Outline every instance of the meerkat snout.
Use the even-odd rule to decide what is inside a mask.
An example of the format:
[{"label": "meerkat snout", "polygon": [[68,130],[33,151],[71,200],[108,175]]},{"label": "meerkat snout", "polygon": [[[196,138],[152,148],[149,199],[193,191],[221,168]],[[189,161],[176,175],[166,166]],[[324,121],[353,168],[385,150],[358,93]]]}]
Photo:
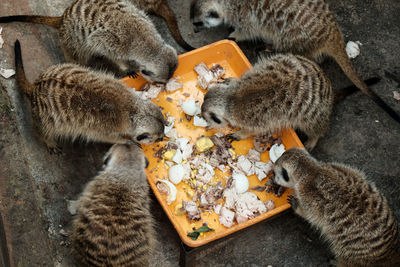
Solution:
[{"label": "meerkat snout", "polygon": [[229,125],[229,122],[225,118],[224,114],[226,114],[226,100],[224,91],[225,89],[229,90],[228,85],[221,83],[215,84],[210,87],[209,91],[205,95],[203,103],[201,107],[201,111],[202,117],[206,120],[208,124],[208,128],[223,128]]},{"label": "meerkat snout", "polygon": [[161,83],[166,83],[173,75],[178,65],[178,61],[177,54],[174,48],[166,44],[162,49],[160,53],[154,56],[152,60],[141,66],[140,71],[144,78],[150,81]]},{"label": "meerkat snout", "polygon": [[192,2],[190,11],[191,19],[192,25],[193,23],[194,32],[198,32],[205,28],[209,28],[214,27],[221,25],[224,21],[223,16],[223,9],[221,5],[217,1],[201,0],[196,0]]}]

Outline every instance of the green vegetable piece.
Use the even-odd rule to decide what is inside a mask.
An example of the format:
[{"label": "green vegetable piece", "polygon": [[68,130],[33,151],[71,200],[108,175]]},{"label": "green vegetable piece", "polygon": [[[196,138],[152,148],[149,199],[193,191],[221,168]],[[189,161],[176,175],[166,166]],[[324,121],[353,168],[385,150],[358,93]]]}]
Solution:
[{"label": "green vegetable piece", "polygon": [[214,229],[208,227],[207,225],[203,225],[203,226],[199,228],[194,230],[194,231],[190,233],[189,232],[187,236],[188,236],[193,240],[197,240],[197,239],[199,236],[201,232],[207,232],[214,231]]}]

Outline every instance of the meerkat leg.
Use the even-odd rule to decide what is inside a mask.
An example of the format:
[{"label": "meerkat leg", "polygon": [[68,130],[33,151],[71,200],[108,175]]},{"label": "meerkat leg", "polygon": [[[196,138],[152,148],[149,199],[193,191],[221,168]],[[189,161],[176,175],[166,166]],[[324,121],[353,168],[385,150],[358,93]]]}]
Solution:
[{"label": "meerkat leg", "polygon": [[61,154],[62,152],[61,148],[59,147],[57,143],[54,139],[54,138],[41,135],[40,139],[45,143],[50,154]]},{"label": "meerkat leg", "polygon": [[295,213],[302,217],[305,217],[305,215],[304,211],[300,205],[298,200],[295,196],[291,195],[288,196],[288,201]]},{"label": "meerkat leg", "polygon": [[228,39],[233,40],[237,42],[238,42],[246,40],[244,36],[243,35],[240,31],[236,29],[237,30],[235,30],[231,33],[229,34]]},{"label": "meerkat leg", "polygon": [[254,132],[246,129],[242,129],[234,133],[227,135],[228,140],[232,142],[232,141],[236,141],[249,138],[250,137],[254,135]]}]

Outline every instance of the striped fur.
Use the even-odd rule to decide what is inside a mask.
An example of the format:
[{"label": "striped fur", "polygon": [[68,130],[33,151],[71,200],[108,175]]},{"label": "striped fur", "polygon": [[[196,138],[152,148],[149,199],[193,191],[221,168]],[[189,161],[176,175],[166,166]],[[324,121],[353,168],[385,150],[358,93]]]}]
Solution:
[{"label": "striped fur", "polygon": [[73,223],[73,231],[71,239],[73,253],[81,264],[85,266],[148,266],[150,257],[155,247],[154,222],[150,212],[150,204],[149,189],[144,171],[145,165],[145,156],[138,146],[114,145],[111,149],[109,162],[106,168],[87,185],[79,199],[79,208]]},{"label": "striped fur", "polygon": [[[294,188],[295,197],[290,202],[297,213],[321,231],[324,237],[328,240],[340,266],[399,266],[400,262],[398,251],[398,225],[385,197],[379,191],[373,183],[368,181],[363,173],[344,164],[319,162],[303,149],[296,148],[285,152],[274,165],[275,177],[275,182],[286,187]],[[284,180],[284,169],[287,173],[288,181]]]},{"label": "striped fur", "polygon": [[[216,128],[223,127],[227,124],[242,129],[232,135],[233,139],[244,139],[252,135],[271,134],[285,128],[290,127],[302,130],[309,137],[305,145],[308,149],[312,149],[316,144],[319,138],[325,134],[329,125],[329,119],[333,104],[333,94],[330,82],[317,64],[301,56],[285,55],[275,55],[268,59],[262,59],[249,71],[239,79],[232,79],[227,83],[223,83],[212,86],[205,96],[202,111],[203,116],[209,123],[210,127]],[[212,120],[212,113],[224,122],[219,124]]]},{"label": "striped fur", "polygon": [[346,53],[343,37],[331,11],[324,0],[250,0],[246,1],[238,0],[195,0],[191,12],[193,24],[197,28],[218,26],[223,23],[233,26],[235,30],[230,37],[238,41],[250,39],[261,39],[272,43],[277,51],[302,55],[313,60],[318,60],[325,55],[333,57],[347,76],[362,92],[368,96],[394,119],[400,123],[400,116],[377,95],[368,88],[358,75]]},{"label": "striped fur", "polygon": [[[73,140],[79,138],[90,141],[104,142],[125,144],[131,142],[149,143],[163,137],[164,119],[159,107],[152,102],[143,100],[133,94],[127,86],[110,75],[98,72],[73,64],[64,64],[51,66],[39,76],[33,85],[26,81],[20,56],[21,51],[16,42],[17,79],[18,85],[31,102],[32,112],[34,123],[42,138],[49,148],[56,148],[55,140],[59,138],[69,138]],[[148,137],[142,139],[144,133]]]},{"label": "striped fur", "polygon": [[178,63],[175,49],[165,43],[152,22],[145,13],[137,8],[127,0],[78,0],[65,10],[61,17],[24,16],[0,17],[0,22],[23,21],[40,23],[52,26],[56,25],[59,31],[61,45],[67,61],[91,67],[112,70],[117,76],[125,76],[140,71],[145,78],[151,81],[165,83],[175,72]]}]

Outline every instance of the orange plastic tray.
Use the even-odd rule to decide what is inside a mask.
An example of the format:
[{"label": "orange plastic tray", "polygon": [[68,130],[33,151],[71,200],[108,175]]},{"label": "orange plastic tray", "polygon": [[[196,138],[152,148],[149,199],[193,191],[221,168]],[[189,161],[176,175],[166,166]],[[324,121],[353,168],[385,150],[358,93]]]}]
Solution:
[{"label": "orange plastic tray", "polygon": [[[181,136],[191,139],[193,143],[202,135],[211,136],[219,131],[212,130],[207,131],[202,127],[195,127],[192,123],[187,121],[181,108],[177,105],[180,99],[185,101],[193,97],[202,103],[205,91],[196,86],[197,80],[197,75],[193,69],[199,62],[205,62],[210,68],[213,63],[219,64],[226,69],[225,77],[239,77],[252,67],[250,63],[238,46],[234,42],[225,40],[179,55],[179,65],[173,77],[179,77],[178,81],[183,82],[183,88],[171,93],[161,92],[154,102],[163,108],[164,113],[169,112],[170,116],[175,117],[175,127]],[[249,221],[227,228],[219,223],[218,215],[214,213],[203,212],[201,216],[202,220],[195,222],[190,222],[185,215],[175,216],[175,205],[189,200],[182,187],[191,188],[182,181],[176,186],[178,191],[176,200],[169,206],[166,201],[166,195],[162,195],[156,187],[157,179],[168,179],[168,172],[163,163],[154,157],[155,150],[157,150],[165,145],[165,141],[160,143],[142,146],[150,165],[147,169],[147,179],[159,202],[185,244],[191,247],[197,247],[228,235],[273,216],[289,208],[287,197],[291,191],[287,190],[279,199],[270,193],[253,191],[263,202],[273,198],[276,208]],[[279,133],[286,149],[303,146],[295,133],[291,128]],[[232,144],[237,155],[247,154],[249,149],[253,148],[253,141],[252,138],[239,141]],[[203,222],[207,222],[208,226],[216,231],[204,233],[195,241],[186,235],[193,231],[193,227],[198,228],[202,226]],[[136,79],[126,78],[121,80],[131,87],[138,89],[147,82],[144,78],[140,77]],[[264,185],[268,179],[261,181],[254,175],[249,177],[250,188],[259,185]],[[226,180],[220,172],[216,171],[216,176],[212,181],[221,181],[225,186]],[[269,157],[268,151],[261,154],[261,160],[268,161]],[[224,133],[232,132],[232,129],[222,129]],[[189,93],[190,97],[185,97],[182,93]],[[166,101],[167,97],[171,98],[172,102]],[[179,118],[184,118],[183,122],[179,122]],[[154,172],[154,168],[159,169]]]}]

